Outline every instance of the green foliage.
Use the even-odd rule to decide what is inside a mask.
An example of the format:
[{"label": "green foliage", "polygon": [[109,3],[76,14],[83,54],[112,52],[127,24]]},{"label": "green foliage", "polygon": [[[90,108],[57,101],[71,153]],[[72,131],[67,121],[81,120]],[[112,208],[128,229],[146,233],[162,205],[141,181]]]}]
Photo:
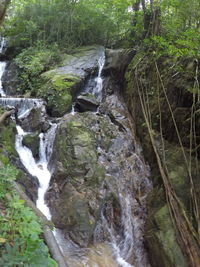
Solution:
[{"label": "green foliage", "polygon": [[48,44],[56,43],[61,47],[67,49],[83,45],[94,44],[112,44],[121,37],[120,34],[126,33],[126,27],[129,23],[129,14],[127,10],[130,1],[118,1],[114,0],[110,1],[100,0],[82,0],[78,1],[64,0],[23,0],[13,0],[10,7],[9,16],[5,24],[5,33],[10,39],[10,46],[27,47],[32,46],[39,40],[40,40]]},{"label": "green foliage", "polygon": [[48,250],[43,241],[40,237],[42,230],[37,218],[35,214],[29,208],[24,205],[24,201],[20,199],[18,195],[15,192],[12,187],[12,181],[16,179],[18,172],[15,168],[9,165],[6,165],[0,168],[0,238],[0,266],[8,267],[9,266],[16,267],[20,266],[27,267],[56,267],[56,264],[50,257]]},{"label": "green foliage", "polygon": [[[13,122],[7,121],[3,123],[5,124],[0,125],[0,142],[1,146],[0,147],[0,157],[11,155],[16,155],[16,152],[14,148],[15,136],[15,132],[16,130],[15,125]],[[8,162],[8,158],[7,156],[7,160]],[[4,112],[6,111],[1,111]],[[2,155],[1,153],[2,151]]]},{"label": "green foliage", "polygon": [[154,55],[157,59],[161,56],[167,56],[172,57],[177,60],[179,59],[188,58],[194,59],[199,57],[200,41],[200,33],[198,33],[194,30],[193,29],[189,29],[183,33],[182,34],[179,38],[169,39],[168,40],[167,36],[154,36],[148,39],[144,40],[145,48],[150,50],[153,51]]},{"label": "green foliage", "polygon": [[24,93],[28,91],[32,91],[32,93],[37,90],[40,86],[40,81],[37,77],[43,72],[49,70],[49,69],[60,61],[60,57],[59,55],[58,48],[56,45],[49,47],[40,42],[36,46],[25,49],[15,58],[15,62],[17,65],[19,69],[20,88],[17,89],[21,92],[19,93]]}]

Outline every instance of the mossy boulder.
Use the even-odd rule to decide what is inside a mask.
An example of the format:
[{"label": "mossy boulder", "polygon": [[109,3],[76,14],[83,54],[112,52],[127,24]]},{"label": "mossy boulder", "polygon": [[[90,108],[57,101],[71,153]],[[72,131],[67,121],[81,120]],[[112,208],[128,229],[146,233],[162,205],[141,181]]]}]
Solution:
[{"label": "mossy boulder", "polygon": [[39,135],[36,131],[36,133],[29,134],[24,136],[23,141],[23,145],[24,145],[29,148],[32,152],[34,158],[37,159],[39,156]]},{"label": "mossy boulder", "polygon": [[104,48],[100,46],[88,46],[75,50],[72,55],[62,55],[63,59],[59,66],[59,67],[44,73],[41,76],[42,81],[39,90],[35,93],[40,97],[44,97],[47,101],[47,106],[49,113],[53,116],[62,116],[68,111],[70,111],[73,102],[77,93],[81,89],[89,75],[97,71],[98,67],[98,60]]},{"label": "mossy boulder", "polygon": [[[70,237],[76,242],[84,246],[89,240],[93,228],[95,224],[95,215],[99,209],[99,204],[96,200],[99,193],[98,190],[105,176],[105,172],[104,167],[99,164],[96,148],[97,145],[94,132],[87,128],[83,121],[83,117],[78,114],[75,116],[69,115],[62,122],[57,132],[53,157],[56,158],[56,169],[53,175],[49,192],[47,195],[52,215],[52,219],[57,227],[63,229],[67,232],[70,230]],[[86,121],[90,121],[90,117],[87,117]]]},{"label": "mossy boulder", "polygon": [[39,97],[44,97],[47,101],[47,109],[51,116],[61,116],[71,109],[72,105],[73,98],[75,95],[80,86],[81,86],[82,82],[80,77],[66,74],[59,74],[53,71],[45,72],[42,76],[44,82],[39,91],[38,94]]}]

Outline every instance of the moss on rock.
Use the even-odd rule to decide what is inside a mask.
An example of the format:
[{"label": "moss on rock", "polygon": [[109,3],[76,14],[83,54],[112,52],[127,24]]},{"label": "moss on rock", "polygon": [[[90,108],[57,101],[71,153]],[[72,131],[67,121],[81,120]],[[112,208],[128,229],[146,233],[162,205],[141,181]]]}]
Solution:
[{"label": "moss on rock", "polygon": [[153,266],[160,266],[161,263],[163,267],[170,267],[168,266],[179,267],[186,267],[188,266],[183,254],[178,243],[176,239],[176,232],[170,216],[168,205],[164,205],[155,212],[148,229],[148,246],[151,248],[150,259]]},{"label": "moss on rock", "polygon": [[13,156],[17,156],[17,153],[15,149],[15,138],[16,130],[15,125],[14,123],[10,121],[6,121],[3,125],[0,126],[0,145],[1,143],[0,150],[0,154],[1,152],[7,155],[7,157]]},{"label": "moss on rock", "polygon": [[38,97],[42,97],[46,99],[47,101],[47,107],[50,112],[51,116],[61,116],[71,109],[73,96],[74,96],[76,92],[77,86],[81,81],[81,80],[78,76],[74,76],[65,74],[59,74],[53,71],[50,71],[45,73],[41,76],[43,80],[43,84],[37,94]]}]

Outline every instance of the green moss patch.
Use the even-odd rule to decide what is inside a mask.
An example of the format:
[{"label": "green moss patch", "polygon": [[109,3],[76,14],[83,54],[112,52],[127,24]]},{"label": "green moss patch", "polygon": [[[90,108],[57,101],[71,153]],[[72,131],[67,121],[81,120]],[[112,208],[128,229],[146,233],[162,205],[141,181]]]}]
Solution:
[{"label": "green moss patch", "polygon": [[61,116],[71,109],[72,104],[72,100],[77,88],[77,84],[82,80],[79,77],[65,74],[59,74],[53,71],[45,72],[42,76],[43,81],[43,85],[41,87],[38,92],[38,96],[41,97],[45,98],[47,101],[48,109],[50,112],[52,116]]}]

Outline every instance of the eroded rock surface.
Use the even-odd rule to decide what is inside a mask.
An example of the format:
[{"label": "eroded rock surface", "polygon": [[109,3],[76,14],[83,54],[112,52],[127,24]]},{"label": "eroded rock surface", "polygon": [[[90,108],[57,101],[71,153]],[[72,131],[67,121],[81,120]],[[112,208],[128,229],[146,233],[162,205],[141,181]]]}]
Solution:
[{"label": "eroded rock surface", "polygon": [[[135,222],[140,223],[140,230],[137,223],[134,227],[131,223],[130,228],[135,227],[135,233],[137,232],[138,240],[131,245],[142,247],[142,230],[144,222],[145,212],[145,201],[146,195],[151,187],[148,181],[148,169],[139,154],[135,153],[138,149],[133,139],[125,108],[117,96],[114,95],[107,98],[103,105],[104,112],[97,114],[90,112],[71,114],[66,115],[62,120],[59,126],[55,142],[54,154],[55,160],[54,173],[51,181],[51,185],[47,195],[48,202],[52,213],[52,219],[56,227],[63,229],[65,235],[70,237],[73,241],[82,246],[86,246],[90,243],[97,242],[111,241],[109,230],[105,225],[105,221],[112,226],[116,235],[120,239],[124,235],[125,231],[122,219],[127,216],[134,217]],[[129,259],[130,262],[137,261],[138,254],[132,253]],[[109,115],[112,114],[112,121]]]}]

